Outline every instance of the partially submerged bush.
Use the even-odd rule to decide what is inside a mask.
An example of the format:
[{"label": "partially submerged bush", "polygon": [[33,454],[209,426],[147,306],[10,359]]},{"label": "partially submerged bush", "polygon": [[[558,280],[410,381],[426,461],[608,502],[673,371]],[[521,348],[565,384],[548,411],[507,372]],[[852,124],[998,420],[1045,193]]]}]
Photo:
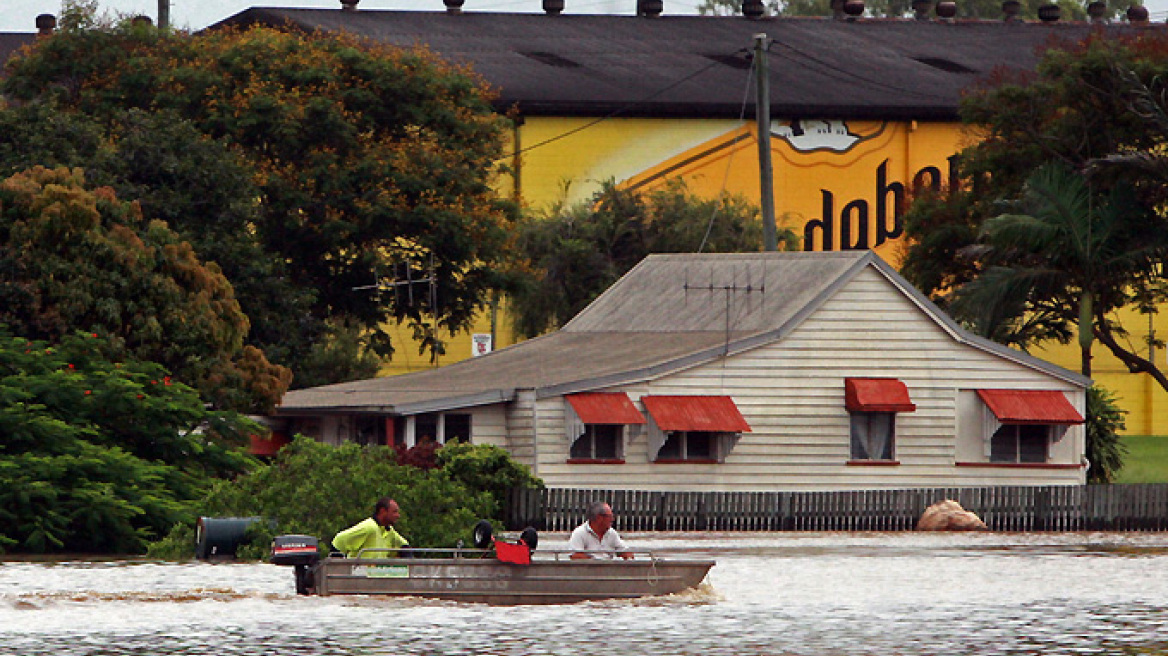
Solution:
[{"label": "partially submerged bush", "polygon": [[[416,548],[451,548],[460,540],[470,545],[472,528],[479,518],[497,518],[502,506],[498,499],[510,485],[541,485],[524,466],[514,463],[502,448],[453,444],[438,451],[440,467],[426,470],[397,463],[393,449],[381,446],[360,446],[352,442],[334,447],[300,436],[280,451],[273,463],[231,481],[223,481],[212,490],[202,505],[205,516],[262,516],[275,522],[259,522],[248,529],[249,542],[236,553],[241,558],[264,558],[273,535],[295,533],[318,536],[323,549],[328,550],[333,535],[371,515],[376,499],[388,495],[398,501],[403,514],[396,527]],[[190,557],[191,549],[178,554],[166,543],[186,541],[193,550],[193,534],[189,526],[179,526],[151,553],[159,557]]]}]

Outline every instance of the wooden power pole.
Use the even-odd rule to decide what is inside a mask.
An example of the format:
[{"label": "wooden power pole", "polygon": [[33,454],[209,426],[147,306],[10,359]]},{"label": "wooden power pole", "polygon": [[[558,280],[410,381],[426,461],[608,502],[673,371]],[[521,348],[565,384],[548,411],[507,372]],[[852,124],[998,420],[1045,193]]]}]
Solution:
[{"label": "wooden power pole", "polygon": [[760,176],[760,200],[763,223],[764,251],[777,251],[777,226],[774,212],[773,189],[773,168],[771,158],[770,133],[770,107],[767,50],[767,34],[761,33],[755,35],[754,62],[757,83],[756,104],[757,132]]}]

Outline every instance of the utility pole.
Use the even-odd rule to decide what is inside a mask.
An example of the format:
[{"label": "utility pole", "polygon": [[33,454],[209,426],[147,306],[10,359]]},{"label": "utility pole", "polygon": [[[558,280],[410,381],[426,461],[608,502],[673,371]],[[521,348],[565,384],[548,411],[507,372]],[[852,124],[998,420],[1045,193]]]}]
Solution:
[{"label": "utility pole", "polygon": [[170,19],[170,0],[158,0],[158,19],[157,24],[159,29],[165,29],[169,27]]},{"label": "utility pole", "polygon": [[767,35],[763,33],[755,34],[754,63],[757,85],[756,102],[757,136],[759,156],[760,182],[760,200],[763,223],[764,251],[777,251],[777,229],[774,211],[773,190],[773,170],[771,158],[770,133],[770,113],[769,80],[767,54]]}]

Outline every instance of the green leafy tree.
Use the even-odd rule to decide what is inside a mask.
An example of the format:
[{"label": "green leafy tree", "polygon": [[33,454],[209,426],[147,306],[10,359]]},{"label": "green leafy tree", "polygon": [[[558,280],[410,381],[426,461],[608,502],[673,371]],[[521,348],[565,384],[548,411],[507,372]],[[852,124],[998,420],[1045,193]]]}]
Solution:
[{"label": "green leafy tree", "polygon": [[86,179],[95,186],[112,188],[120,198],[137,201],[145,218],[162,220],[192,246],[200,259],[219,265],[250,323],[246,343],[263,351],[266,357],[281,364],[302,363],[322,340],[323,325],[313,320],[310,311],[316,292],[292,284],[285,264],[278,254],[266,250],[256,231],[259,191],[252,182],[244,160],[224,144],[211,139],[172,112],[147,112],[136,109],[116,112],[105,121],[60,108],[54,102],[35,102],[0,110],[0,177],[6,177],[34,166],[84,168]]},{"label": "green leafy tree", "polygon": [[[909,246],[902,270],[907,278],[963,321],[1000,341],[1024,346],[1038,339],[1070,340],[1074,325],[1086,322],[1081,347],[1096,339],[1134,372],[1146,372],[1168,390],[1164,371],[1129,345],[1114,310],[1127,307],[1153,313],[1168,297],[1160,271],[1164,263],[1164,204],[1168,198],[1168,182],[1154,167],[1123,167],[1134,159],[1154,164],[1168,134],[1150,107],[1164,107],[1158,80],[1168,67],[1167,41],[1159,34],[1123,42],[1093,37],[1081,44],[1064,44],[1045,52],[1036,74],[1000,74],[962,102],[962,118],[979,127],[983,140],[962,152],[963,188],[950,190],[948,198],[922,198],[905,216]],[[957,303],[956,299],[973,297],[979,288],[1000,302],[981,307],[997,314],[989,318],[976,302]],[[1002,213],[1003,206],[1029,207],[1013,217],[985,221]],[[1046,167],[1055,165],[1064,170],[1057,185]]]},{"label": "green leafy tree", "polygon": [[[745,252],[761,250],[762,232],[758,209],[740,197],[701,199],[690,193],[682,180],[675,180],[661,188],[645,192],[620,188],[609,180],[590,202],[553,207],[549,212],[524,226],[519,237],[519,251],[531,267],[525,271],[512,300],[517,332],[532,337],[563,325],[648,254],[671,252]],[[798,248],[798,240],[792,231],[781,230],[778,239],[788,249]]]},{"label": "green leafy tree", "polygon": [[[985,221],[982,228],[986,241],[979,258],[988,265],[980,276],[959,288],[951,309],[959,316],[970,319],[980,332],[989,336],[1014,335],[1010,341],[1021,341],[1017,336],[1063,338],[1077,325],[1083,375],[1091,376],[1091,350],[1097,324],[1106,332],[1110,313],[1136,301],[1131,292],[1156,279],[1168,250],[1168,235],[1162,219],[1137,202],[1132,190],[1125,185],[1115,186],[1106,197],[1093,199],[1089,186],[1082,176],[1057,163],[1040,168],[1030,176],[1018,201],[1012,203],[1015,213],[1003,214]],[[1044,327],[1036,336],[1032,328],[1037,325]],[[995,323],[1008,322],[1006,329]]]},{"label": "green leafy tree", "polygon": [[31,338],[57,340],[77,330],[97,332],[119,340],[136,358],[161,364],[223,407],[260,411],[270,410],[288,387],[290,371],[270,364],[256,349],[245,350],[241,341],[249,326],[234,297],[232,288],[214,264],[201,263],[190,246],[160,221],[145,221],[137,204],[121,202],[109,188],[89,189],[80,170],[36,168],[0,181],[0,321]]},{"label": "green leafy tree", "polygon": [[[463,329],[498,278],[495,272],[507,245],[514,207],[498,198],[490,187],[505,137],[503,119],[493,113],[484,85],[466,71],[444,63],[424,50],[403,50],[338,35],[293,33],[261,28],[244,31],[223,30],[192,36],[137,26],[67,30],[39,42],[31,54],[10,61],[3,93],[21,103],[54,99],[60,106],[107,121],[129,109],[173,112],[207,136],[231,147],[247,165],[257,193],[254,231],[265,250],[287,264],[287,276],[296,287],[318,291],[310,311],[315,321],[350,321],[364,329],[369,344],[382,355],[391,352],[386,320],[410,322],[426,344],[438,349],[437,329]],[[437,303],[390,303],[385,295],[354,292],[354,288],[408,275],[435,277]]]},{"label": "green leafy tree", "polygon": [[251,461],[238,448],[257,427],[233,413],[210,412],[193,389],[173,380],[160,365],[124,357],[121,339],[99,334],[67,335],[57,344],[20,337],[0,327],[0,491],[0,548],[21,552],[81,552],[132,553],[142,551],[147,542],[165,534],[174,523],[191,520],[190,503],[206,494],[213,478],[242,472]]},{"label": "green leafy tree", "polygon": [[[383,496],[394,497],[402,508],[402,517],[396,528],[417,548],[452,548],[460,538],[469,543],[471,530],[478,519],[492,516],[496,512],[490,492],[469,488],[440,469],[427,470],[396,464],[393,450],[384,446],[364,447],[351,443],[335,447],[300,436],[281,450],[272,465],[261,467],[235,480],[220,482],[201,506],[206,515],[261,516],[275,521],[276,529],[260,527],[252,549],[244,553],[244,557],[263,557],[272,532],[316,535],[325,546],[337,532],[369,516],[377,499]],[[188,535],[189,529],[180,529],[179,535]]]},{"label": "green leafy tree", "polygon": [[494,510],[490,516],[498,518],[506,506],[508,490],[515,488],[543,488],[543,482],[534,476],[526,465],[516,462],[506,450],[494,445],[472,445],[464,443],[452,443],[441,447],[436,454],[437,463],[448,476],[473,490],[489,492],[494,502]]}]

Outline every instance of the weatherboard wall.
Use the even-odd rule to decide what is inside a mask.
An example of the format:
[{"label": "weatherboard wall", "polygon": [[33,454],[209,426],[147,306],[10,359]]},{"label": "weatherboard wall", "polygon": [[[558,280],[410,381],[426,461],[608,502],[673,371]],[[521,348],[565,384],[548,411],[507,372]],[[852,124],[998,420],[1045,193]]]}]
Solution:
[{"label": "weatherboard wall", "polygon": [[[858,489],[892,487],[1082,484],[1086,473],[1079,463],[1084,441],[1082,426],[1074,426],[1051,448],[1049,464],[1066,468],[975,466],[970,461],[986,460],[978,426],[958,421],[959,393],[980,388],[1060,389],[1081,413],[1085,402],[1082,388],[1039,370],[960,343],[874,268],[869,267],[832,297],[784,339],[644,383],[621,387],[643,411],[639,398],[647,394],[723,394],[732,396],[753,430],[743,434],[724,462],[717,464],[649,463],[647,431],[636,431],[626,445],[624,464],[569,464],[562,396],[542,398],[532,407],[538,438],[536,472],[551,487],[710,491]],[[895,465],[849,465],[849,416],[844,406],[845,377],[895,377],[905,382],[917,410],[897,416]],[[516,420],[525,413],[516,408],[508,418]]]}]

